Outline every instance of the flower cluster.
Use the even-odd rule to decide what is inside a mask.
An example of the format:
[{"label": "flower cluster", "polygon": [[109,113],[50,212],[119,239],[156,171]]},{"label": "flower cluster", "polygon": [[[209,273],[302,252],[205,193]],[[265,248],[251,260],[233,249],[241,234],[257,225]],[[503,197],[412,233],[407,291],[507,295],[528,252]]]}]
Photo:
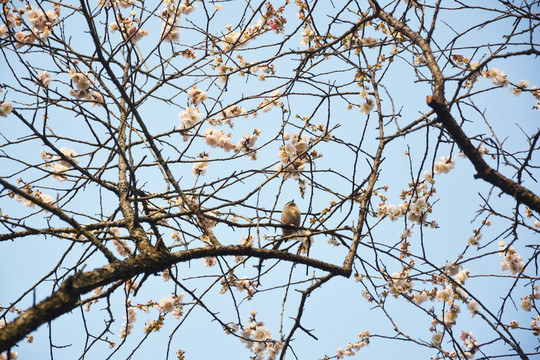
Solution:
[{"label": "flower cluster", "polygon": [[428,293],[424,290],[422,291],[418,291],[414,293],[410,301],[417,305],[419,305],[428,300]]},{"label": "flower cluster", "polygon": [[56,155],[51,154],[41,150],[40,156],[45,160],[45,167],[50,167],[50,171],[52,172],[52,178],[59,181],[63,181],[67,180],[65,173],[76,165],[78,164],[77,154],[74,150],[64,147],[60,149],[62,156]]},{"label": "flower cluster", "polygon": [[119,31],[124,41],[129,42],[135,43],[142,39],[142,37],[148,35],[148,31],[139,28],[140,19],[137,18],[133,19],[128,17],[123,19],[120,15],[116,20],[110,24],[109,23],[109,28],[112,33]]},{"label": "flower cluster", "polygon": [[539,111],[540,109],[540,88],[539,90],[537,86],[532,86],[531,89],[531,93],[535,98],[537,100],[536,107]]},{"label": "flower cluster", "polygon": [[300,44],[303,45],[307,46],[309,43],[311,41],[315,39],[315,33],[311,27],[310,26],[306,26],[304,30],[300,39]]},{"label": "flower cluster", "polygon": [[525,265],[522,260],[522,257],[518,254],[514,248],[506,245],[504,241],[500,241],[498,244],[500,247],[499,251],[499,255],[503,257],[503,261],[501,263],[501,270],[509,270],[510,274],[514,275],[520,273],[523,269]]},{"label": "flower cluster", "polygon": [[183,314],[183,305],[182,303],[184,295],[180,294],[175,296],[176,295],[167,296],[163,297],[155,306],[160,312],[165,314],[170,312],[174,318],[179,319]]},{"label": "flower cluster", "polygon": [[257,322],[255,318],[256,312],[253,310],[250,324],[240,331],[237,323],[228,323],[225,329],[227,334],[237,333],[240,339],[251,352],[255,355],[254,358],[261,360],[267,359],[272,360],[276,359],[283,346],[282,342],[273,339],[273,336],[269,329],[267,329],[262,321]]},{"label": "flower cluster", "polygon": [[178,128],[180,130],[184,130],[192,128],[194,126],[200,122],[202,116],[200,110],[197,108],[188,107],[186,110],[180,113],[179,116],[182,122],[181,123]]},{"label": "flower cluster", "polygon": [[454,169],[455,165],[455,159],[451,159],[444,156],[441,156],[438,162],[434,164],[433,169],[435,174],[446,174],[450,172],[450,170]]},{"label": "flower cluster", "polygon": [[[91,297],[98,297],[102,295],[103,290],[103,286],[102,286],[95,288],[91,293]],[[94,300],[87,302],[85,307],[84,310],[88,312],[90,309],[91,305],[98,302],[98,299],[94,299]]]},{"label": "flower cluster", "polygon": [[445,312],[442,316],[440,316],[438,320],[445,325],[445,327],[449,328],[456,324],[457,319],[458,315],[460,312],[460,308],[458,304],[454,303],[450,306],[450,309]]},{"label": "flower cluster", "polygon": [[477,313],[479,305],[477,301],[473,299],[469,301],[467,305],[467,309],[470,311],[471,317],[475,317],[473,316]]},{"label": "flower cluster", "polygon": [[46,39],[52,32],[52,28],[58,21],[60,14],[60,6],[55,5],[54,10],[50,10],[45,13],[41,8],[34,8],[29,5],[26,5],[26,15],[28,20],[33,27],[32,31],[33,35],[42,40]]},{"label": "flower cluster", "polygon": [[232,143],[232,133],[227,134],[222,130],[217,130],[211,127],[209,127],[204,134],[205,142],[212,147],[218,147],[222,149],[227,152],[231,150],[236,150],[236,145]]},{"label": "flower cluster", "polygon": [[242,292],[243,291],[247,291],[249,299],[251,298],[255,292],[255,288],[258,284],[258,283],[248,279],[247,276],[241,279],[237,278],[235,274],[231,272],[227,278],[222,278],[221,283],[222,287],[219,291],[219,293],[223,294],[229,290],[234,287],[238,291]]},{"label": "flower cluster", "polygon": [[39,84],[44,87],[48,87],[50,85],[51,77],[49,72],[48,71],[44,71],[42,72],[37,74],[37,78],[38,84]]},{"label": "flower cluster", "polygon": [[399,294],[409,292],[412,288],[413,284],[410,280],[409,271],[406,269],[399,273],[393,273],[391,277],[389,278],[387,283],[389,290],[390,294],[397,298]]},{"label": "flower cluster", "polygon": [[231,25],[227,25],[226,28],[229,31],[221,37],[221,50],[225,53],[229,52],[234,49],[238,49],[246,46],[248,42],[254,39],[260,35],[268,31],[273,31],[277,33],[282,31],[285,23],[286,23],[286,19],[279,14],[281,9],[276,11],[270,3],[266,3],[267,7],[265,14],[255,22],[255,24],[244,29],[241,32],[231,31]]},{"label": "flower cluster", "polygon": [[300,174],[304,169],[306,165],[310,160],[310,159],[306,152],[308,145],[307,136],[300,137],[299,133],[293,132],[292,134],[284,133],[283,137],[285,141],[289,141],[283,146],[281,146],[279,151],[278,156],[282,164],[278,164],[276,167],[276,172],[279,172],[279,176],[285,179],[292,177],[299,180]]},{"label": "flower cluster", "polygon": [[540,335],[540,316],[537,316],[536,318],[531,321],[530,326],[533,332],[533,335],[538,336]]},{"label": "flower cluster", "polygon": [[[46,12],[40,8],[34,8],[27,4],[24,11],[25,11],[29,24],[28,26],[32,31],[26,31],[22,30],[15,33],[16,47],[19,48],[26,44],[31,44],[38,39],[42,41],[46,40],[52,32],[53,26],[58,23],[58,21],[60,14],[60,6],[55,4],[54,9]],[[8,7],[4,7],[4,15],[5,23],[0,26],[0,36],[4,36],[8,32],[8,28],[14,28],[22,24],[22,20],[16,11],[11,11]]]},{"label": "flower cluster", "polygon": [[136,308],[132,306],[128,306],[126,312],[126,316],[123,317],[124,321],[120,334],[120,338],[124,338],[130,334],[132,329],[133,329],[133,325],[136,320],[138,312]]},{"label": "flower cluster", "polygon": [[367,115],[372,111],[375,105],[375,101],[373,99],[369,98],[364,102],[359,105],[360,111],[362,114]]},{"label": "flower cluster", "polygon": [[353,343],[349,343],[345,349],[339,347],[336,352],[336,358],[341,359],[347,356],[354,356],[356,351],[358,351],[365,346],[369,345],[370,340],[370,332],[366,330],[367,331],[360,332],[358,335],[360,339],[359,341]]},{"label": "flower cluster", "polygon": [[178,5],[174,0],[169,0],[162,3],[166,6],[161,15],[161,18],[163,22],[163,26],[161,32],[161,36],[164,40],[169,42],[173,41],[177,41],[180,39],[179,26],[179,20],[183,14],[188,15],[198,7],[194,4],[190,4],[188,0],[183,4]]},{"label": "flower cluster", "polygon": [[261,132],[262,131],[258,129],[254,129],[253,134],[243,134],[242,138],[236,145],[236,152],[242,151],[244,153],[250,153],[250,160],[257,160],[257,152],[254,148],[255,144]]},{"label": "flower cluster", "polygon": [[4,23],[0,26],[0,36],[4,37],[3,36],[8,33],[8,28],[12,29],[22,24],[22,20],[20,17],[18,12],[14,9],[16,11],[11,11],[7,5],[3,9],[3,18],[2,18]]},{"label": "flower cluster", "polygon": [[254,236],[252,235],[247,236],[249,237],[243,237],[239,239],[240,244],[243,246],[249,247],[253,247],[254,241]]},{"label": "flower cluster", "polygon": [[[32,195],[40,201],[48,205],[53,205],[55,202],[52,196],[48,194],[43,194],[40,190],[36,190],[32,191],[31,185],[25,184],[23,188],[28,194]],[[32,201],[33,200],[26,199],[20,195],[15,195],[14,193],[10,193],[10,197],[14,198],[20,202],[22,201],[24,206],[33,208],[36,206],[36,202]],[[17,180],[18,183],[23,181],[21,180]]]},{"label": "flower cluster", "polygon": [[441,290],[437,290],[436,294],[436,298],[438,301],[447,303],[450,307],[453,303],[454,299],[454,292],[451,286],[447,285],[442,289]]},{"label": "flower cluster", "polygon": [[[407,197],[411,197],[410,202],[406,202],[396,205],[383,203],[379,204],[379,208],[378,212],[379,216],[388,216],[393,221],[394,221],[401,217],[406,215],[409,220],[417,224],[425,224],[426,222],[427,214],[432,212],[431,204],[428,201],[430,196],[435,190],[429,188],[434,182],[430,171],[426,171],[423,176],[423,180],[414,182],[409,185],[410,190],[402,192],[401,197],[404,201]],[[433,221],[429,224],[433,227],[437,227],[437,223]]]},{"label": "flower cluster", "polygon": [[264,31],[264,18],[259,18],[256,23],[252,26],[246,28],[243,32],[239,33],[230,30],[231,26],[227,24],[226,28],[229,32],[223,35],[221,39],[221,48],[224,53],[226,53],[234,49],[245,47],[249,41],[253,39]]},{"label": "flower cluster", "polygon": [[283,104],[279,102],[281,98],[281,92],[278,90],[274,90],[271,94],[271,95],[270,99],[266,99],[258,106],[263,112],[267,112],[271,111],[274,106],[283,106]]},{"label": "flower cluster", "polygon": [[[95,91],[91,91],[90,88],[94,85],[94,81],[90,79],[90,75],[86,72],[77,72],[74,70],[70,70],[70,78],[74,84],[76,89],[70,89],[70,95],[78,99],[84,99],[88,100],[92,102],[92,106],[99,105],[103,104],[103,96],[99,92]],[[42,77],[45,82],[50,82],[50,75],[42,73]],[[46,87],[45,83],[42,84]],[[40,79],[38,74],[38,80]]]},{"label": "flower cluster", "polygon": [[[529,92],[537,99],[536,108],[540,110],[540,92],[537,86],[533,86],[529,88],[530,82],[527,80],[519,80],[516,84],[512,83],[508,80],[506,72],[502,71],[495,67],[493,67],[487,70],[480,71],[480,75],[483,77],[491,80],[496,87],[505,87],[512,85],[509,91],[518,97],[524,90]],[[476,61],[471,62],[469,58],[461,55],[454,54],[452,57],[457,64],[461,65],[465,65],[468,70],[474,71],[478,69],[479,63]],[[471,89],[476,81],[478,76],[477,72],[472,74],[464,83],[464,87]]]},{"label": "flower cluster", "polygon": [[360,37],[358,33],[357,32],[348,35],[341,41],[343,46],[345,50],[347,50],[355,48],[360,48],[364,46],[372,46],[376,44],[377,44],[377,39],[376,39],[372,37]]},{"label": "flower cluster", "polygon": [[200,161],[195,162],[192,169],[192,173],[196,176],[200,176],[205,175],[207,169],[209,165],[208,160],[209,158],[207,153],[202,153],[204,154],[200,154],[202,160]]},{"label": "flower cluster", "polygon": [[112,7],[116,9],[119,9],[119,7],[126,8],[133,6],[136,2],[136,0],[99,0],[98,5],[101,7],[105,7],[107,8]]},{"label": "flower cluster", "polygon": [[470,332],[463,332],[460,336],[461,339],[464,343],[465,349],[464,353],[467,358],[470,359],[474,358],[475,353],[477,352],[480,344],[479,343],[473,336],[473,333],[469,331]]},{"label": "flower cluster", "polygon": [[533,306],[533,302],[536,300],[540,300],[540,294],[538,291],[539,287],[536,283],[533,288],[534,288],[532,295],[526,296],[522,298],[521,306],[523,310],[529,312],[531,311]]},{"label": "flower cluster", "polygon": [[298,231],[298,235],[295,239],[299,240],[298,249],[298,253],[301,254],[307,254],[314,241],[314,237],[312,236],[311,235],[311,231],[307,230],[299,232]]},{"label": "flower cluster", "polygon": [[520,80],[514,85],[516,86],[510,89],[510,90],[515,96],[519,96],[523,90],[527,89],[528,88],[530,84],[529,81],[525,80]]},{"label": "flower cluster", "polygon": [[220,111],[220,116],[223,118],[219,120],[218,121],[219,124],[228,124],[231,128],[234,125],[230,120],[237,117],[242,116],[247,119],[248,115],[247,110],[237,105],[232,105]]},{"label": "flower cluster", "polygon": [[195,86],[194,86],[188,91],[187,95],[190,102],[196,107],[206,100],[208,99],[208,97],[207,93],[203,90],[199,89]]},{"label": "flower cluster", "polygon": [[242,66],[239,68],[229,68],[235,70],[239,70],[239,75],[244,76],[247,74],[251,74],[255,75],[258,71],[259,73],[258,78],[260,81],[264,81],[268,75],[274,75],[275,73],[274,65],[270,64],[262,64],[257,61],[247,62],[241,55],[237,55],[238,63]]},{"label": "flower cluster", "polygon": [[481,72],[482,76],[491,80],[495,86],[502,87],[506,87],[510,83],[508,79],[505,71],[502,71],[495,67],[493,67],[489,69],[489,70]]},{"label": "flower cluster", "polygon": [[473,229],[473,235],[469,236],[467,239],[467,245],[471,246],[473,245],[478,246],[479,244],[479,242],[482,237],[482,235],[479,229]]},{"label": "flower cluster", "polygon": [[0,353],[0,360],[6,360],[11,359],[9,360],[14,360],[18,359],[18,352],[16,352],[12,350],[9,351],[9,357],[7,353],[7,352]]}]

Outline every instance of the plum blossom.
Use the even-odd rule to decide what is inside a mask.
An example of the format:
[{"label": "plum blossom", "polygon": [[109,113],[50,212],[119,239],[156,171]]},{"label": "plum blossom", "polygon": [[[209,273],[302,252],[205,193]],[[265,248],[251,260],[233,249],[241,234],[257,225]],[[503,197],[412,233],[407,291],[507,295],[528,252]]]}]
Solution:
[{"label": "plum blossom", "polygon": [[455,163],[454,159],[451,159],[444,156],[441,156],[438,162],[434,164],[434,173],[437,174],[444,174],[448,173],[454,168],[455,164]]},{"label": "plum blossom", "polygon": [[495,67],[493,67],[488,70],[481,73],[483,77],[491,79],[494,85],[501,87],[505,87],[509,85],[509,81],[507,78],[506,72],[502,71]]},{"label": "plum blossom", "polygon": [[424,56],[425,55],[420,55],[416,57],[414,61],[414,65],[418,67],[426,64],[426,60]]},{"label": "plum blossom", "polygon": [[109,30],[113,33],[119,30],[122,35],[122,39],[130,42],[135,43],[142,39],[143,37],[148,35],[148,31],[139,28],[138,24],[140,21],[139,19],[125,18],[120,17],[109,25]]},{"label": "plum blossom", "polygon": [[451,286],[446,285],[444,289],[440,290],[437,291],[436,296],[437,300],[441,302],[446,302],[448,305],[452,305],[453,301],[453,295],[454,293]]},{"label": "plum blossom", "polygon": [[409,278],[409,272],[406,270],[399,273],[393,273],[390,279],[389,277],[387,284],[389,289],[390,294],[397,298],[400,293],[407,293],[411,289],[413,285]]},{"label": "plum blossom", "polygon": [[434,334],[433,333],[432,339],[431,341],[433,345],[438,346],[442,343],[443,335],[443,333],[439,332]]},{"label": "plum blossom", "polygon": [[207,169],[209,165],[208,158],[208,156],[204,156],[202,160],[202,161],[195,162],[192,168],[192,173],[197,176],[201,176],[205,175]]},{"label": "plum blossom", "polygon": [[366,102],[363,103],[359,105],[360,109],[360,112],[365,115],[368,115],[373,109],[375,105],[375,101],[374,100],[370,98],[371,99],[367,99]]},{"label": "plum blossom", "polygon": [[164,296],[159,302],[159,303],[155,305],[158,310],[163,313],[171,313],[175,318],[179,318],[182,314],[183,307],[182,303],[183,299],[183,293],[178,295]]},{"label": "plum blossom", "polygon": [[115,7],[113,8],[117,9],[120,7],[125,8],[132,6],[136,3],[136,0],[99,0],[97,4],[101,7]]},{"label": "plum blossom", "polygon": [[529,312],[532,310],[532,302],[530,297],[529,296],[525,296],[524,298],[523,296],[521,303],[521,307],[524,311]]},{"label": "plum blossom", "polygon": [[58,155],[54,155],[41,150],[40,156],[45,160],[45,166],[50,168],[52,178],[58,181],[63,181],[67,180],[65,173],[71,168],[78,164],[79,160],[77,159],[78,155],[75,151],[71,149],[63,146],[60,150],[64,157]]},{"label": "plum blossom", "polygon": [[84,73],[80,72],[76,72],[76,71],[72,69],[69,73],[70,74],[70,78],[73,82],[79,91],[80,90],[85,90],[94,85],[94,83],[87,72]]},{"label": "plum blossom", "polygon": [[6,117],[13,111],[13,107],[11,103],[8,102],[4,102],[0,104],[0,116],[2,117]]},{"label": "plum blossom", "polygon": [[309,44],[309,41],[313,40],[315,37],[315,33],[311,27],[306,27],[302,33],[302,35],[300,39],[300,44],[305,46]]},{"label": "plum blossom", "polygon": [[453,278],[460,284],[464,284],[467,279],[468,279],[469,275],[469,270],[463,269]]},{"label": "plum blossom", "polygon": [[48,71],[44,71],[42,72],[37,74],[37,79],[39,84],[44,87],[48,87],[50,83],[51,79],[50,74]]},{"label": "plum blossom", "polygon": [[190,128],[197,124],[201,119],[201,114],[199,109],[195,108],[188,107],[186,110],[180,113],[179,116],[182,121],[182,122],[179,127],[179,130],[182,130]]},{"label": "plum blossom", "polygon": [[428,299],[426,291],[421,291],[423,292],[415,292],[412,297],[412,302],[417,305],[419,305],[426,301]]},{"label": "plum blossom", "polygon": [[540,334],[540,316],[537,316],[536,318],[531,321],[530,326],[532,330],[534,336],[539,336]]},{"label": "plum blossom", "polygon": [[162,18],[163,26],[160,34],[163,39],[168,42],[177,41],[180,39],[179,20],[182,14],[181,10],[175,4],[171,2],[163,13]]},{"label": "plum blossom", "polygon": [[237,146],[232,143],[232,137],[231,133],[227,134],[222,130],[217,130],[211,127],[205,131],[204,135],[206,144],[210,145],[212,147],[217,147],[221,148],[228,153],[230,150],[236,150]]},{"label": "plum blossom", "polygon": [[523,269],[525,265],[524,264],[520,255],[516,251],[513,247],[507,247],[504,241],[500,241],[499,244],[500,248],[499,251],[499,255],[503,257],[503,261],[501,263],[501,270],[509,270],[510,274],[514,275],[520,273]]},{"label": "plum blossom", "polygon": [[243,136],[241,140],[237,143],[235,150],[237,151],[241,151],[244,153],[250,153],[250,159],[252,160],[256,160],[257,156],[256,150],[253,149],[258,138],[258,134],[259,136],[261,132],[261,130],[257,129],[255,129],[252,134],[243,134]]},{"label": "plum blossom", "polygon": [[291,134],[285,133],[283,138],[290,141],[279,148],[278,157],[282,164],[278,164],[276,167],[276,172],[282,172],[278,175],[281,177],[287,178],[291,176],[296,179],[299,179],[300,174],[304,169],[306,165],[310,160],[308,156],[305,153],[308,147],[307,136],[300,137],[295,131]]},{"label": "plum blossom", "polygon": [[230,31],[229,33],[225,34],[222,38],[221,44],[223,52],[229,52],[234,46],[241,47],[246,44],[243,44],[239,43],[239,41],[241,34],[240,34],[235,31]]},{"label": "plum blossom", "polygon": [[453,276],[457,274],[459,271],[461,267],[460,265],[456,265],[456,263],[454,262],[447,261],[443,266],[444,269],[446,274],[450,275],[448,276]]},{"label": "plum blossom", "polygon": [[72,168],[74,163],[76,165],[80,162],[77,158],[78,154],[72,149],[65,147],[61,147],[60,151],[69,161],[65,160],[60,156],[54,156],[53,159],[55,161],[59,164],[64,166],[68,168]]},{"label": "plum blossom", "polygon": [[26,6],[26,15],[28,20],[35,30],[39,31],[43,31],[46,27],[50,27],[57,23],[60,12],[60,7],[56,5],[55,10],[50,10],[45,13],[42,9],[38,8],[34,8],[30,6]]},{"label": "plum blossom", "polygon": [[7,352],[0,353],[0,360],[8,360],[6,359],[14,360],[18,359],[18,352],[16,352],[12,350],[9,351],[9,357],[7,353]]},{"label": "plum blossom", "polygon": [[239,332],[239,326],[235,323],[230,323],[226,325],[224,330],[228,334],[237,333],[242,343],[254,354],[256,358],[262,360],[266,358],[269,360],[275,359],[283,347],[283,345],[281,341],[274,340],[271,331],[264,326],[264,322],[260,321],[255,321],[256,312],[252,310],[251,314],[250,323],[241,330]]},{"label": "plum blossom", "polygon": [[454,303],[455,304],[452,304],[449,310],[445,312],[443,316],[439,318],[440,321],[444,323],[445,326],[450,327],[454,325],[455,325],[460,309],[459,305]]},{"label": "plum blossom", "polygon": [[188,97],[192,103],[196,106],[200,105],[200,103],[204,102],[208,97],[207,93],[203,90],[199,89],[195,86],[193,86],[187,93]]},{"label": "plum blossom", "polygon": [[519,96],[521,94],[522,90],[524,90],[529,87],[530,83],[529,81],[525,80],[521,80],[516,83],[516,87],[510,89],[510,90],[515,96]]},{"label": "plum blossom", "polygon": [[477,301],[473,299],[471,300],[470,300],[467,306],[467,308],[470,312],[472,317],[473,316],[476,314],[476,313],[478,309],[479,305]]},{"label": "plum blossom", "polygon": [[30,44],[34,42],[36,40],[36,36],[34,34],[27,31],[18,31],[15,35],[15,40],[19,43],[15,45],[17,46],[15,47],[19,48],[26,44]]}]

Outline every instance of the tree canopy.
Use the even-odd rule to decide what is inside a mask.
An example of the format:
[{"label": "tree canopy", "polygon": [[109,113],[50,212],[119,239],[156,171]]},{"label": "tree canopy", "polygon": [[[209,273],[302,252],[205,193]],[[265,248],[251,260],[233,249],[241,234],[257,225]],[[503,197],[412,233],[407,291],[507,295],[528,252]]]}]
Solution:
[{"label": "tree canopy", "polygon": [[[362,356],[449,359],[513,357],[527,359],[540,355],[539,277],[540,199],[538,195],[540,80],[538,69],[540,11],[539,1],[328,1],[306,0],[244,1],[137,0],[23,1],[1,0],[0,42],[2,77],[0,84],[0,262],[4,273],[0,298],[0,359],[37,357],[126,359],[153,356],[168,359],[220,357],[264,359],[347,358]],[[299,206],[300,225],[284,220],[281,209],[292,200]]]}]

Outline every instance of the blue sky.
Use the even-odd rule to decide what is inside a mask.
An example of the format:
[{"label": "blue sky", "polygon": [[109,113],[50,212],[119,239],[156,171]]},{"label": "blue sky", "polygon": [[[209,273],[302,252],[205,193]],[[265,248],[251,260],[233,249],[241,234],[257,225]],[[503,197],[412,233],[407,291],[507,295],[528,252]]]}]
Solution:
[{"label": "blue sky", "polygon": [[[307,301],[302,325],[317,337],[318,342],[301,331],[296,332],[293,348],[299,359],[333,357],[336,349],[358,340],[357,333],[368,329],[373,335],[370,346],[361,350],[356,358],[375,356],[383,358],[397,355],[405,359],[430,358],[434,351],[403,341],[382,338],[395,336],[394,327],[379,308],[375,308],[362,297],[362,286],[353,279],[336,278],[313,293]],[[420,254],[422,241],[431,262],[438,266],[455,259],[466,249],[466,240],[486,216],[474,219],[484,196],[491,188],[480,180],[473,179],[474,170],[465,158],[457,158],[454,171],[436,177],[436,202],[430,218],[439,222],[439,229],[423,228],[423,240],[417,225],[412,229],[411,250]],[[14,301],[66,255],[61,268],[49,275],[50,280],[88,254],[85,247],[54,238],[34,237],[0,244],[0,269],[15,276],[2,276],[0,299],[3,307]],[[185,350],[188,359],[217,357],[227,359],[248,358],[250,353],[235,337],[225,335],[221,327],[200,307],[195,307],[172,337],[169,350],[168,335],[180,323],[169,315],[162,331],[149,335],[132,358],[173,358],[178,348]],[[232,133],[235,140],[257,128],[262,130],[257,146],[273,139],[281,128],[283,116],[290,116],[285,132],[297,131],[304,124],[294,116],[311,116],[327,83],[347,84],[353,81],[354,71],[331,72],[344,65],[331,58],[315,69],[330,74],[321,76],[320,90],[305,84],[298,84],[283,102],[292,113],[283,115],[278,107],[255,118],[237,118]],[[413,174],[421,174],[443,155],[450,155],[450,145],[442,144],[435,151],[438,132],[431,128],[428,135],[423,130],[395,140],[386,147],[378,186],[388,186],[388,203],[397,204],[402,190],[407,188]],[[240,305],[238,313],[232,309],[233,300],[230,294],[218,294],[219,284],[204,295],[205,305],[220,316],[222,320],[247,323],[251,311],[258,311],[257,318],[279,338],[281,317],[286,335],[296,315],[299,293],[294,289],[304,289],[310,282],[289,289],[283,314],[282,305],[287,288],[281,287],[258,293],[251,302],[245,299],[245,293],[233,292]],[[506,147],[521,149],[525,141],[523,134],[538,131],[538,110],[532,109],[534,98],[527,93],[515,98],[505,87],[477,95],[473,100]],[[489,251],[493,254],[466,263],[472,275],[468,283],[474,294],[497,312],[500,297],[505,295],[510,279],[504,279],[497,244],[509,223],[499,219],[483,230],[482,249],[469,248],[466,253],[469,258]],[[382,81],[391,95],[401,127],[430,111],[424,100],[431,91],[429,84],[417,80],[408,62],[413,60],[406,51],[392,65]],[[86,313],[78,309],[51,322],[54,359],[78,359],[87,340],[80,318],[90,334],[98,337],[107,318],[106,304],[103,300]],[[304,212],[311,209],[304,222],[307,227],[311,214],[319,214],[337,196],[310,186],[302,199],[296,181],[275,178],[247,200],[245,204],[265,210],[279,209],[293,197]],[[315,112],[311,122],[339,126],[332,134],[356,144],[367,120],[369,128],[361,149],[372,154],[377,146],[374,112],[368,118],[356,109],[346,110],[347,102],[337,97],[332,99],[329,116],[327,102]],[[315,149],[324,155],[315,161],[317,182],[342,195],[351,193],[350,181],[356,156],[351,148],[329,141]],[[225,93],[221,84],[202,79],[202,69],[196,76],[180,78],[173,85],[187,90],[194,80],[201,80],[197,87],[207,90],[213,104],[218,96],[223,104],[232,103],[254,93],[268,94],[285,80],[278,77],[261,82],[255,77],[231,77]],[[197,179],[191,173],[192,163],[171,165],[181,186],[186,188],[226,177],[232,172],[269,166],[278,161],[279,141],[273,141],[259,151],[259,159],[255,162],[242,158],[225,165],[219,162],[211,163],[205,176]],[[151,98],[140,106],[139,111],[153,133],[173,130],[180,122],[178,115],[187,105],[187,96],[173,86],[165,86],[158,93],[173,98],[168,105]],[[419,341],[431,341],[430,318],[403,300],[387,297],[385,308],[401,330]],[[84,121],[63,110],[50,109],[48,125],[63,137],[56,146],[76,147],[81,155],[89,149],[77,140],[91,139],[91,134]],[[97,344],[85,358],[126,359],[143,337],[142,327],[147,319],[156,319],[158,312],[154,309],[149,315],[140,312],[132,333],[116,353],[108,349],[107,343]],[[204,267],[202,259],[178,265],[178,275],[184,285],[200,294],[214,282],[220,269]],[[98,216],[102,205],[106,215],[117,206],[117,200],[108,193],[100,203],[98,188],[90,185],[79,192],[69,209]],[[490,62],[506,72],[511,82],[527,79],[533,85],[540,85],[537,59],[528,58]],[[455,16],[453,12],[442,12],[434,37],[440,46],[455,35],[442,21],[446,21],[458,32],[479,21],[477,13]],[[371,236],[382,247],[396,245],[405,226],[403,221],[392,222],[370,217]],[[499,24],[472,32],[457,42],[461,55],[473,56],[475,44],[499,41],[506,28]],[[34,332],[34,344],[21,343],[17,350],[22,358],[49,358],[48,324]],[[175,291],[171,282],[164,283],[160,276],[151,276],[132,304],[159,300]],[[472,331],[481,343],[496,336],[476,317],[472,319],[463,304],[458,323],[453,329],[456,337],[463,331]],[[346,252],[343,247],[332,247],[322,235],[316,239],[309,256],[340,265]],[[120,291],[111,296],[111,309],[116,311],[108,338],[119,345],[125,295]],[[520,297],[528,294],[531,289],[520,282],[514,294],[517,311],[508,303],[503,321],[518,320],[527,327],[532,315],[519,310]],[[463,106],[463,116],[470,120],[463,126],[467,134],[490,137],[490,130],[478,112]],[[8,151],[34,164],[40,163],[39,151],[44,146],[37,140],[9,146]],[[239,23],[238,5],[225,3],[210,32],[225,32],[224,25]],[[73,18],[67,21],[74,48],[88,53],[89,43],[84,25]],[[237,200],[255,189],[268,175],[259,175],[219,194]],[[139,171],[147,192],[161,192],[166,189],[156,166]],[[291,264],[280,263],[272,274],[261,281],[265,289],[285,284],[291,272]],[[149,36],[139,42],[140,53],[149,55],[147,66],[155,64],[152,51],[160,24],[148,22]],[[32,210],[5,196],[0,199],[1,212],[15,218],[30,214]],[[223,244],[235,244],[248,233],[221,224],[215,230]],[[1,134],[10,139],[19,138],[27,133],[12,116],[0,123]],[[50,294],[49,282],[44,282],[37,290],[26,295],[16,306],[23,309]],[[533,232],[519,230],[519,241],[513,245],[525,259],[533,252],[525,246],[538,238]],[[241,52],[247,61],[261,60],[275,53],[276,49],[260,49],[254,44]],[[509,197],[493,189],[491,199],[498,210],[509,215],[514,204]],[[349,216],[345,207],[327,225],[353,225],[357,220],[357,204]],[[186,157],[208,150],[212,159],[230,155],[196,140]],[[0,158],[1,173],[14,182],[22,165]],[[289,77],[296,64],[294,60],[284,58],[275,62],[277,76]],[[358,184],[370,173],[366,157],[360,152],[355,180]],[[203,24],[204,8],[200,7],[181,21],[181,25]],[[360,104],[357,86],[353,83],[340,88],[347,100]],[[234,272],[239,278],[256,276],[254,261]],[[182,28],[180,43],[187,44],[198,41],[201,35]],[[328,21],[324,14],[336,12],[329,3],[317,6],[317,21]],[[104,257],[94,254],[85,263],[85,271],[104,265]],[[292,4],[287,12],[286,34],[298,25]],[[366,246],[360,246],[359,257],[374,264],[374,253]],[[386,257],[384,264],[390,274],[401,271],[400,263]],[[300,48],[299,32],[283,46],[283,51]],[[5,91],[4,96],[13,103],[28,99],[12,91]],[[305,266],[298,265],[293,268],[293,279],[305,279]],[[518,336],[522,344],[535,344],[537,339],[522,331]],[[180,148],[186,146],[177,133],[164,139]],[[66,186],[45,178],[38,183],[44,188]],[[261,228],[258,240],[265,244],[264,235],[275,236],[274,229]],[[479,78],[475,90],[492,87],[490,79]],[[11,51],[7,56],[16,73],[23,72]],[[133,154],[139,160],[150,154],[140,145]],[[391,113],[390,99],[383,94],[383,114]],[[27,170],[20,175],[28,180],[41,174],[36,170]],[[164,155],[177,156],[170,145],[163,143]],[[107,119],[104,108],[92,108],[94,115]],[[237,211],[248,216],[255,216],[252,209],[242,206]],[[266,34],[258,41],[262,43],[284,35]],[[34,226],[46,226],[46,220],[37,215]],[[245,107],[258,104],[262,98],[240,103]],[[430,302],[426,306],[441,312],[440,303]],[[192,308],[191,299],[186,295],[185,314]],[[98,164],[106,157],[104,151],[93,160]],[[38,61],[47,57],[39,52],[31,55]],[[181,66],[189,61],[179,57],[174,66]],[[386,135],[395,132],[395,126],[386,125]],[[538,190],[537,183],[526,181],[531,190]],[[14,86],[15,80],[9,74],[4,81]],[[428,147],[425,166],[418,165]],[[164,229],[165,241],[170,245],[170,232]],[[117,170],[111,169],[107,175],[114,179]],[[413,161],[412,169],[405,153],[409,152]],[[486,274],[499,274],[501,278],[487,278]],[[120,35],[112,34],[112,42],[117,43]],[[448,98],[454,89],[450,84],[447,89]],[[382,39],[382,33],[366,34]],[[67,74],[55,78],[67,82]],[[498,353],[505,351],[496,342]],[[479,52],[473,60],[482,60]],[[411,14],[411,27],[416,22]],[[350,24],[335,27],[346,29]],[[385,283],[375,278],[377,284]]]}]

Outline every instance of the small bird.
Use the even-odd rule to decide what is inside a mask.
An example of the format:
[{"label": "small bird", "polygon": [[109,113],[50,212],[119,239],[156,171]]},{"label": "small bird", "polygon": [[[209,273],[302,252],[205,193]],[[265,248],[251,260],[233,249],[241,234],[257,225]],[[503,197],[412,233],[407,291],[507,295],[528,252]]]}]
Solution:
[{"label": "small bird", "polygon": [[294,234],[297,230],[296,228],[300,226],[301,218],[301,214],[299,209],[293,200],[285,205],[283,209],[282,214],[281,221],[283,225],[289,225],[295,228],[283,228],[283,236],[288,236]]},{"label": "small bird", "polygon": [[[283,225],[287,225],[292,228],[283,228],[283,236],[287,236],[292,235],[296,233],[301,221],[301,214],[299,209],[293,200],[285,205],[283,209],[282,214],[281,221]],[[263,259],[262,257],[259,262],[258,269],[258,282],[260,285],[260,279],[262,267]],[[277,250],[283,241],[284,240],[279,239],[273,244],[272,250]],[[289,239],[285,239],[286,242]]]}]

